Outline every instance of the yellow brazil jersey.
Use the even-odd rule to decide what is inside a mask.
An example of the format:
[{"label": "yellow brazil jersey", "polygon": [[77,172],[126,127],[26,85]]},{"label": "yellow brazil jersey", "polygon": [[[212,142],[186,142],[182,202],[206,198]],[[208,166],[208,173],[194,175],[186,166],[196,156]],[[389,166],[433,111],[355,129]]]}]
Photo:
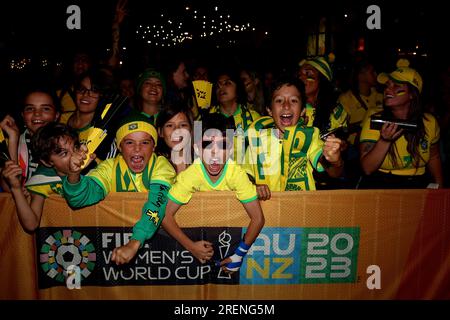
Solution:
[{"label": "yellow brazil jersey", "polygon": [[64,112],[66,113],[62,113],[60,117],[59,122],[63,124],[67,124],[69,119],[73,114],[75,112]]},{"label": "yellow brazil jersey", "polygon": [[[236,110],[233,115],[234,121],[236,128],[242,128],[245,132],[247,129],[251,124],[251,123],[261,117],[256,111],[252,110],[248,110],[248,109],[244,112],[240,105],[239,104]],[[210,113],[221,113],[220,108],[219,106],[214,106],[210,108]],[[230,117],[231,116],[223,113],[222,113],[226,118]]]},{"label": "yellow brazil jersey", "polygon": [[262,117],[251,126],[248,131],[249,143],[246,154],[246,161],[243,167],[247,173],[251,175],[255,180],[256,184],[266,184],[271,191],[315,190],[315,182],[313,176],[313,170],[324,171],[323,167],[319,164],[319,160],[322,154],[323,143],[319,136],[319,130],[314,127],[307,127],[299,125],[286,128],[283,137],[277,137],[278,132],[273,126],[273,119],[270,117]]},{"label": "yellow brazil jersey", "polygon": [[128,169],[128,167],[121,154],[114,158],[108,159],[102,162],[94,169],[87,174],[96,181],[104,190],[106,195],[110,192],[148,192],[151,181],[167,185],[172,185],[176,174],[174,168],[165,157],[157,156],[153,154],[150,159],[148,164],[142,173],[135,173]]},{"label": "yellow brazil jersey", "polygon": [[52,194],[58,194],[63,196],[62,182],[61,178],[57,174],[55,169],[51,167],[47,167],[40,164],[33,174],[31,178],[27,181],[25,185],[28,190],[33,193],[40,195],[45,198]]},{"label": "yellow brazil jersey", "polygon": [[178,204],[182,205],[188,203],[192,197],[193,193],[207,191],[236,191],[236,196],[241,202],[246,203],[253,201],[257,199],[256,187],[250,181],[242,168],[233,161],[229,159],[225,164],[220,177],[216,182],[212,182],[201,160],[197,158],[192,165],[178,175],[177,180],[170,190],[168,195],[169,199]]},{"label": "yellow brazil jersey", "polygon": [[364,107],[362,104],[354,94],[351,90],[349,90],[339,96],[338,102],[341,104],[348,115],[348,120],[349,124],[362,123],[365,118],[367,110],[372,109],[376,109],[378,112],[382,110],[383,94],[376,91],[373,87],[369,96],[360,95],[361,99],[364,104]]},{"label": "yellow brazil jersey", "polygon": [[[347,113],[344,109],[339,103],[333,110],[331,116],[330,114],[329,130],[348,125],[347,117],[348,117]],[[307,126],[312,127],[315,118],[316,110],[311,104],[307,103],[306,106],[306,114],[308,121]]]},{"label": "yellow brazil jersey", "polygon": [[[71,112],[72,112],[76,110],[76,106],[75,102],[69,92],[70,91],[65,91],[63,96],[61,97],[62,90],[57,90],[57,96],[60,97],[60,102],[62,110],[62,113]],[[69,90],[73,91],[73,87],[72,86]]]},{"label": "yellow brazil jersey", "polygon": [[[423,119],[425,130],[425,137],[419,143],[419,151],[421,158],[417,168],[414,166],[412,157],[407,150],[407,141],[403,135],[395,141],[394,145],[397,151],[397,165],[396,167],[388,154],[386,157],[378,170],[385,173],[391,173],[397,175],[421,175],[425,173],[426,165],[430,158],[430,146],[438,142],[440,134],[439,126],[434,116],[426,112]],[[380,137],[380,131],[370,129],[370,116],[376,112],[373,109],[364,122],[361,134],[360,142],[377,142]]]}]

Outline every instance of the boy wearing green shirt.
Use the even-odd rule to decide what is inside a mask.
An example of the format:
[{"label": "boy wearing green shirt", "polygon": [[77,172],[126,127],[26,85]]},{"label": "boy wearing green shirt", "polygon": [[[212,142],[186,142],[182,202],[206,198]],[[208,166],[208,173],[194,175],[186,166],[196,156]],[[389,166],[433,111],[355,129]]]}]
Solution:
[{"label": "boy wearing green shirt", "polygon": [[[121,154],[114,158],[105,160],[85,176],[80,174],[81,168],[86,158],[85,149],[71,156],[69,175],[63,178],[63,188],[67,202],[73,207],[82,207],[94,204],[104,199],[109,192],[149,192],[148,200],[142,210],[142,217],[133,229],[132,243],[141,244],[155,233],[163,218],[166,201],[167,193],[175,177],[175,170],[165,157],[157,156],[153,152],[157,142],[157,132],[146,116],[137,113],[133,113],[123,119],[116,134],[116,140]],[[127,257],[127,252],[120,252],[118,256],[113,255],[113,260]]]}]

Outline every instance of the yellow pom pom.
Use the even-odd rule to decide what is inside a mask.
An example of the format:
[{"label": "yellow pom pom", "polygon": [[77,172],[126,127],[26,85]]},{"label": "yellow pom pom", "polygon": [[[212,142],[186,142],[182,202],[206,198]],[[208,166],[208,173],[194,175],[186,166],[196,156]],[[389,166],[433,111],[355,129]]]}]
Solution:
[{"label": "yellow pom pom", "polygon": [[407,59],[399,59],[396,64],[397,68],[409,67],[410,63]]}]

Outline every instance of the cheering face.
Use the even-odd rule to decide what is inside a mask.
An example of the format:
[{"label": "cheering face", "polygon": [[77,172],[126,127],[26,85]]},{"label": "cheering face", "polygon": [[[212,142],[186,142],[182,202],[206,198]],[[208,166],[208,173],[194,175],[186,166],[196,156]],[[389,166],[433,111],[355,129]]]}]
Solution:
[{"label": "cheering face", "polygon": [[39,128],[44,126],[50,122],[56,121],[59,115],[55,108],[53,100],[48,94],[41,92],[35,92],[28,95],[25,100],[25,105],[22,114],[25,124],[30,133],[34,134]]},{"label": "cheering face", "polygon": [[154,149],[154,142],[150,134],[140,131],[129,134],[123,138],[120,144],[119,148],[126,163],[129,169],[135,173],[141,173],[145,168],[149,161],[149,160],[153,153]]},{"label": "cheering face", "polygon": [[219,176],[222,172],[231,149],[230,142],[217,130],[217,134],[211,135],[204,135],[202,142],[202,161],[205,168],[210,177],[214,180]]},{"label": "cheering face", "polygon": [[300,68],[299,72],[299,76],[300,80],[304,83],[305,87],[305,92],[307,96],[312,96],[318,93],[319,87],[319,72],[313,67],[311,65],[305,64]]},{"label": "cheering face", "polygon": [[293,85],[288,85],[284,84],[278,89],[273,92],[271,108],[268,111],[269,115],[273,117],[275,124],[280,131],[284,132],[285,128],[287,127],[296,125],[299,121],[302,108],[301,95],[297,88]]},{"label": "cheering face", "polygon": [[80,83],[80,87],[76,89],[76,100],[79,113],[94,113],[99,101],[100,93],[99,88],[93,88],[89,77],[85,77]]},{"label": "cheering face", "polygon": [[228,102],[232,102],[236,101],[237,97],[237,87],[236,83],[232,81],[230,77],[227,75],[222,75],[218,78],[216,91],[217,99],[221,105]]},{"label": "cheering face", "polygon": [[65,136],[60,138],[58,142],[58,147],[50,156],[48,165],[54,167],[56,171],[59,176],[63,176],[67,175],[70,171],[69,169],[70,165],[70,159],[72,155],[75,151],[75,147],[73,139],[70,137]]},{"label": "cheering face", "polygon": [[157,78],[149,78],[144,81],[144,82],[141,88],[141,92],[140,93],[143,100],[148,103],[153,104],[158,104],[161,102],[163,94],[163,86],[161,80]]},{"label": "cheering face", "polygon": [[386,106],[391,107],[399,106],[404,105],[410,102],[412,98],[410,94],[409,88],[406,83],[398,83],[388,79],[387,85],[384,91],[384,101]]},{"label": "cheering face", "polygon": [[186,134],[190,134],[192,130],[189,120],[185,113],[179,112],[173,117],[163,125],[162,129],[159,129],[159,134],[161,138],[163,138],[167,146],[172,149],[178,144],[182,142]]}]

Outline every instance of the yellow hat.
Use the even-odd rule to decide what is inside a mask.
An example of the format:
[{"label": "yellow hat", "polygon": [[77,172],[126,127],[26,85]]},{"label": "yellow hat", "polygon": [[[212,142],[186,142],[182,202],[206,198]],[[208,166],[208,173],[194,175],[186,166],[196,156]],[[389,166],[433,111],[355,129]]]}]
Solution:
[{"label": "yellow hat", "polygon": [[305,64],[311,65],[312,66],[316,69],[330,81],[331,81],[333,76],[331,68],[327,61],[322,57],[318,56],[316,57],[304,59],[300,61],[299,66],[303,66]]},{"label": "yellow hat", "polygon": [[404,83],[408,83],[415,87],[421,92],[422,90],[423,82],[422,78],[418,72],[414,69],[409,67],[409,61],[405,59],[400,59],[397,63],[397,69],[389,74],[385,73],[378,74],[377,80],[379,83],[384,84],[390,79],[396,82]]},{"label": "yellow hat", "polygon": [[149,134],[153,138],[155,147],[156,147],[158,139],[157,131],[154,126],[150,123],[150,119],[144,115],[136,113],[131,114],[133,115],[129,115],[123,119],[116,133],[116,142],[119,147],[122,140],[128,135],[135,132],[144,132]]}]

